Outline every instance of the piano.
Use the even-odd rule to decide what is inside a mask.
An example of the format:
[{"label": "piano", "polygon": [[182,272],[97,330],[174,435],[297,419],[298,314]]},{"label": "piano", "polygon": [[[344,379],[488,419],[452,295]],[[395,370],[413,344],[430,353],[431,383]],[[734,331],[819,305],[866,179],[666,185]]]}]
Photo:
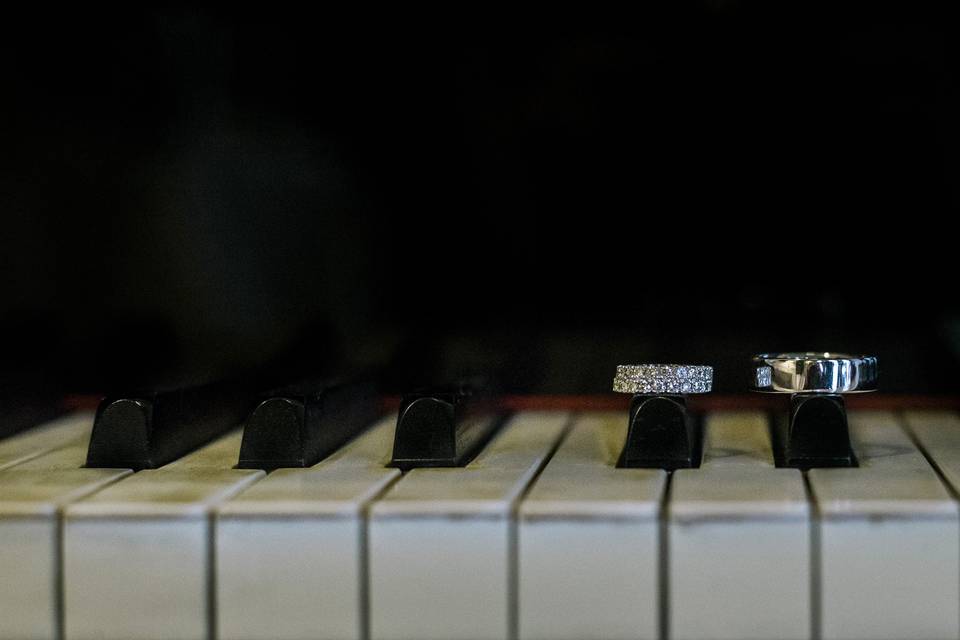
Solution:
[{"label": "piano", "polygon": [[674,470],[616,467],[627,432],[626,406],[610,398],[525,397],[505,401],[509,414],[461,466],[402,468],[393,463],[398,401],[387,398],[370,423],[311,466],[270,470],[238,467],[244,436],[242,424],[154,469],[87,467],[94,412],[83,408],[0,441],[0,637],[88,639],[508,639],[957,638],[960,634],[960,417],[955,408],[878,397],[849,405],[849,430],[857,467],[802,470],[776,467],[768,407],[747,397],[715,397],[694,409],[702,420],[702,448],[697,467]]},{"label": "piano", "polygon": [[[187,6],[7,6],[1,43],[0,215],[0,640],[275,640],[960,639],[960,308],[957,236],[944,227],[960,205],[960,65],[957,6],[834,2],[826,6],[712,0],[644,3],[626,16],[550,10],[532,20],[488,10],[445,21],[403,5],[385,20],[335,4]],[[788,407],[744,390],[750,353],[810,347],[872,354],[884,363],[882,391],[844,405],[842,466],[788,467],[781,426]],[[716,385],[707,397],[658,404],[689,431],[677,447],[627,452],[627,443],[652,443],[634,428],[631,399],[608,394],[614,366],[685,361],[714,367]],[[367,371],[392,395],[484,371],[501,385],[485,410],[453,388],[436,397],[318,393],[304,378]],[[404,427],[407,416],[454,429],[437,438]],[[107,397],[125,386],[156,385],[155,394]],[[214,386],[180,395],[185,383]]]}]

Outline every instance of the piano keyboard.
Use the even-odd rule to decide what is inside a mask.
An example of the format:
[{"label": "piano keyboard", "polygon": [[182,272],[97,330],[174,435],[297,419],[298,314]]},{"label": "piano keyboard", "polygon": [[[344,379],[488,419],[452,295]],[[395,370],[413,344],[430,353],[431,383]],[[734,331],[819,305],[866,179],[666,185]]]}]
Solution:
[{"label": "piano keyboard", "polygon": [[386,416],[313,467],[271,471],[236,468],[243,435],[237,430],[155,470],[84,468],[93,415],[81,412],[0,441],[0,638],[134,639],[469,638],[679,638],[960,638],[960,416],[945,412],[849,411],[851,438],[859,467],[802,471],[775,467],[766,413],[744,410],[707,414],[701,467],[674,471],[615,468],[628,428],[625,413],[518,411],[465,467],[401,470],[390,466],[396,416]]}]

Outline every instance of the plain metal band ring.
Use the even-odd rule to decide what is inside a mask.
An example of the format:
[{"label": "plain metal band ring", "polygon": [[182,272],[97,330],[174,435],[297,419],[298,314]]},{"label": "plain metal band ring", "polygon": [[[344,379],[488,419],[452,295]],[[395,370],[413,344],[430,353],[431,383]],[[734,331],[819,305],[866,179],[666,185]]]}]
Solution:
[{"label": "plain metal band ring", "polygon": [[878,367],[877,357],[830,352],[799,352],[795,353],[760,354],[753,357],[754,368],[752,384],[754,391],[781,393],[829,393],[838,394],[874,391],[877,387]]}]

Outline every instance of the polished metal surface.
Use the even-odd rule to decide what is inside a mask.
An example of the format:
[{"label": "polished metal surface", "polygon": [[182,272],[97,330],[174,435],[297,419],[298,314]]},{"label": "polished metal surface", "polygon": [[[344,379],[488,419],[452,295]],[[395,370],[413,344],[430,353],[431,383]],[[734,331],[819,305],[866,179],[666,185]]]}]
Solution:
[{"label": "polished metal surface", "polygon": [[753,373],[752,386],[754,391],[782,393],[830,393],[837,394],[876,391],[878,372],[877,357],[829,352],[798,352],[796,353],[760,354],[753,357]]},{"label": "polished metal surface", "polygon": [[712,390],[713,367],[700,365],[656,364],[642,364],[640,365],[618,365],[613,384],[613,391],[620,393],[650,393],[673,394],[708,393]]}]

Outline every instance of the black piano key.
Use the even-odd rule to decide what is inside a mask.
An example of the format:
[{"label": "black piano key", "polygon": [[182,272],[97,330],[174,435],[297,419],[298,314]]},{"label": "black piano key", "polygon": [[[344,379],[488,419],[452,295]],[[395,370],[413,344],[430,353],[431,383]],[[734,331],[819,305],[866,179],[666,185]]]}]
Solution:
[{"label": "black piano key", "polygon": [[777,466],[802,469],[857,466],[856,458],[851,445],[844,400],[839,394],[792,394],[790,400],[790,410],[788,416],[781,415],[774,418],[771,424],[771,437]]},{"label": "black piano key", "polygon": [[636,394],[631,401],[627,436],[617,464],[618,468],[659,468],[669,470],[700,467],[702,442],[701,422],[691,415],[687,408],[685,397],[678,395],[658,395]]},{"label": "black piano key", "polygon": [[375,385],[367,380],[347,381],[313,381],[301,383],[268,393],[250,415],[245,423],[238,468],[274,469],[284,467],[309,467],[332,453],[343,444],[366,429],[380,414],[380,404]]},{"label": "black piano key", "polygon": [[232,428],[239,427],[251,408],[251,394],[245,386],[231,383],[216,383],[198,386],[126,395],[110,396],[101,401],[97,411],[87,454],[86,467],[148,469],[155,468],[176,460]]},{"label": "black piano key", "polygon": [[461,383],[423,390],[405,395],[401,401],[395,435],[392,465],[404,469],[419,467],[453,467],[467,465],[502,423],[502,416],[495,411],[491,396],[483,386],[473,383]]}]

